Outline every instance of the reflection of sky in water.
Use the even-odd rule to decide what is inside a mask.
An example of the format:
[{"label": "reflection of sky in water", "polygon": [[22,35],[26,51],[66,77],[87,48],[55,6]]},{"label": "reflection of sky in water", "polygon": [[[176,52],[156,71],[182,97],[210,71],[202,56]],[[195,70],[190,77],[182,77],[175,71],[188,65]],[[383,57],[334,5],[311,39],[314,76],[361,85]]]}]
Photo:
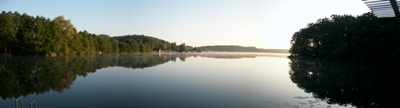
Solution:
[{"label": "reflection of sky in water", "polygon": [[[208,107],[219,108],[258,108],[285,107],[295,108],[312,107],[316,108],[339,107],[335,105],[328,105],[324,102],[315,99],[309,94],[298,88],[289,78],[289,59],[285,58],[267,57],[232,59],[218,59],[202,57],[190,57],[183,61],[170,62],[150,68],[138,69],[131,69],[120,67],[113,67],[101,69],[93,74],[89,74],[86,78],[78,77],[69,90],[65,90],[62,94],[54,92],[50,92],[39,96],[31,95],[22,99],[27,101],[36,100],[38,107],[104,107],[171,107],[204,108]],[[0,106],[6,104],[14,105],[13,99],[6,101],[0,101]]]}]

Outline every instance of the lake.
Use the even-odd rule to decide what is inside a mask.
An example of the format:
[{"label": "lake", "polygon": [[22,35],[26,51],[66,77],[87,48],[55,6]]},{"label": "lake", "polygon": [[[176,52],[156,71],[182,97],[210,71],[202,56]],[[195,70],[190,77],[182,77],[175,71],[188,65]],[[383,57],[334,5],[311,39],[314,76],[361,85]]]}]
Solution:
[{"label": "lake", "polygon": [[[291,59],[287,58],[288,54],[258,53],[176,53],[174,54],[117,54],[82,56],[67,56],[55,57],[29,56],[1,57],[0,64],[0,108],[15,108],[16,98],[21,98],[23,106],[27,108],[32,101],[36,102],[38,108],[166,108],[286,108],[323,108],[360,107],[384,105],[389,102],[381,100],[386,97],[395,99],[398,94],[393,94],[398,88],[381,93],[383,90],[372,89],[378,85],[382,88],[387,88],[384,82],[376,82],[377,78],[371,81],[366,79],[376,76],[371,69],[359,66],[327,63],[321,60],[313,60]],[[397,81],[396,85],[399,81],[388,78],[389,82]],[[381,94],[391,93],[392,97]]]}]

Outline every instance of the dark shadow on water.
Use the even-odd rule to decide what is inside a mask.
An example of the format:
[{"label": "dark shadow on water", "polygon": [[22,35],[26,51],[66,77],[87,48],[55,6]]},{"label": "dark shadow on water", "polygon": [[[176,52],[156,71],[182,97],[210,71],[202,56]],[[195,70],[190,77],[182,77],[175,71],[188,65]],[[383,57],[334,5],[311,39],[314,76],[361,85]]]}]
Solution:
[{"label": "dark shadow on water", "polygon": [[398,103],[400,99],[400,78],[398,78],[398,74],[399,70],[395,63],[379,64],[367,66],[363,65],[358,65],[350,63],[327,62],[319,59],[291,59],[290,65],[291,69],[289,72],[291,79],[297,86],[305,91],[305,92],[310,93],[316,98],[327,101],[330,104],[336,104],[346,106],[348,105],[362,108],[378,107],[383,108],[392,108],[400,106]]}]

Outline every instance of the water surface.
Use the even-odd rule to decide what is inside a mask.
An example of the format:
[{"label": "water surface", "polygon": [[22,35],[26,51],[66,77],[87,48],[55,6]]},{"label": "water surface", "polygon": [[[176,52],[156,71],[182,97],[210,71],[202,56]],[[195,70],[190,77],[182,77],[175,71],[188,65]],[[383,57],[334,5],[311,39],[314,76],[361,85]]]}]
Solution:
[{"label": "water surface", "polygon": [[[276,107],[291,108],[323,108],[346,107],[340,106],[336,103],[327,104],[326,100],[331,98],[317,98],[314,92],[310,92],[307,87],[302,86],[304,81],[300,82],[296,79],[306,79],[300,76],[308,75],[294,66],[295,63],[286,57],[289,54],[247,53],[201,53],[181,54],[131,54],[84,56],[44,57],[35,56],[23,57],[5,57],[1,58],[0,77],[0,95],[2,99],[0,102],[0,108],[12,108],[15,104],[15,99],[20,98],[23,102],[24,107],[28,107],[29,103],[35,99],[39,108],[86,108],[90,107],[97,108],[131,108],[135,107],[144,108],[166,107],[171,108],[272,108]],[[352,106],[347,103],[342,104],[343,105]]]}]

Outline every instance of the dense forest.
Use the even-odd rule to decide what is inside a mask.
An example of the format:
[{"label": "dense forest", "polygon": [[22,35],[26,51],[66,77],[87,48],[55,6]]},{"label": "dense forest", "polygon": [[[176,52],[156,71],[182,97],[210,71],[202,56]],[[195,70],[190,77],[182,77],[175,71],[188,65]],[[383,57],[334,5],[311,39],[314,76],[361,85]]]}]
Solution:
[{"label": "dense forest", "polygon": [[52,20],[41,16],[31,16],[25,13],[21,14],[17,12],[10,12],[2,11],[0,15],[0,54],[9,55],[44,55],[48,56],[67,55],[84,55],[110,53],[135,53],[159,51],[159,50],[169,52],[194,52],[209,51],[232,52],[260,52],[283,53],[287,53],[287,50],[275,49],[260,49],[255,47],[229,46],[210,46],[194,47],[184,44],[186,43],[178,44],[174,42],[170,42],[150,36],[140,35],[111,36],[104,34],[94,34],[87,31],[77,31],[70,20],[66,19],[62,16],[58,16]]},{"label": "dense forest", "polygon": [[45,55],[49,56],[64,55],[83,55],[107,53],[121,53],[144,52],[148,52],[162,50],[185,52],[191,50],[187,48],[185,43],[178,45],[175,43],[171,43],[163,40],[148,36],[140,35],[130,35],[115,37],[111,37],[107,35],[103,34],[96,35],[85,30],[78,32],[73,25],[70,20],[65,19],[63,16],[59,16],[51,20],[42,16],[31,16],[25,13],[21,14],[17,12],[8,12],[2,11],[0,15],[0,53],[10,55]]},{"label": "dense forest", "polygon": [[175,42],[171,43],[167,41],[153,37],[141,35],[127,35],[123,36],[117,36],[113,37],[113,38],[118,40],[121,52],[122,53],[128,53],[141,51],[139,52],[148,52],[161,49],[161,50],[166,51],[171,51],[186,52],[192,50],[193,50],[184,43],[177,45]]},{"label": "dense forest", "polygon": [[290,50],[291,56],[296,56],[318,58],[325,58],[329,60],[340,61],[353,61],[356,63],[379,63],[389,61],[400,61],[400,27],[399,19],[395,18],[377,18],[373,13],[369,12],[359,16],[343,15],[333,15],[329,18],[323,18],[318,20],[314,23],[310,23],[304,28],[294,33],[292,37]]},{"label": "dense forest", "polygon": [[305,27],[294,33],[291,42],[291,60],[290,65],[291,69],[289,72],[291,80],[307,93],[312,93],[314,97],[322,100],[326,100],[329,104],[350,105],[357,107],[381,107],[385,108],[394,107],[398,107],[395,102],[399,101],[399,80],[396,76],[397,65],[400,63],[400,22],[398,18],[377,18],[373,13],[369,12],[358,16],[344,15],[333,15],[329,18],[325,18],[319,19],[315,22],[309,24]]},{"label": "dense forest", "polygon": [[278,53],[288,53],[288,50],[284,49],[261,49],[254,47],[247,47],[232,45],[216,45],[214,46],[205,46],[197,47],[197,49],[200,49],[202,51],[208,51],[225,52],[261,52]]}]

